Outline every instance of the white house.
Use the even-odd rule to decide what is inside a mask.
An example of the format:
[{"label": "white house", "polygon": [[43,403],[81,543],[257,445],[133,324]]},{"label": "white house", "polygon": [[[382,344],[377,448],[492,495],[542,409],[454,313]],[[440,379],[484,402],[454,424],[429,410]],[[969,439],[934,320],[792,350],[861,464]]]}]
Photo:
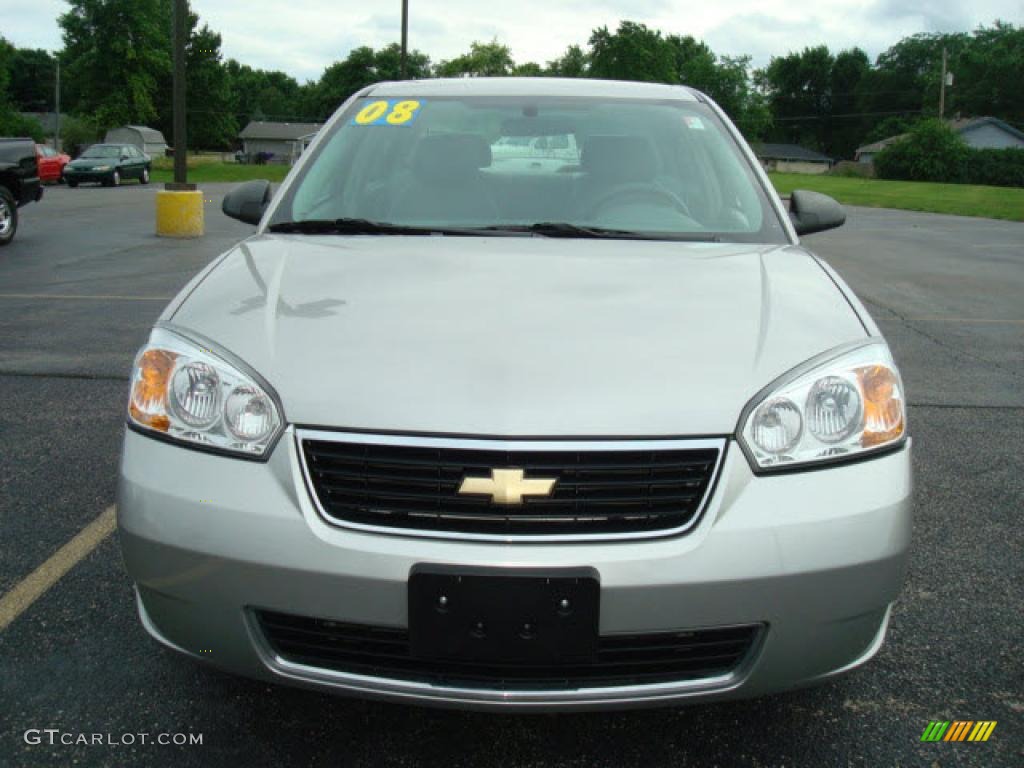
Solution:
[{"label": "white house", "polygon": [[812,174],[819,174],[827,172],[833,163],[831,158],[819,152],[794,144],[762,143],[755,143],[752,147],[758,159],[766,171]]},{"label": "white house", "polygon": [[287,123],[252,121],[238,135],[243,141],[243,152],[251,158],[261,153],[271,154],[269,161],[275,163],[292,163],[299,157],[315,136],[322,125],[313,123]]}]

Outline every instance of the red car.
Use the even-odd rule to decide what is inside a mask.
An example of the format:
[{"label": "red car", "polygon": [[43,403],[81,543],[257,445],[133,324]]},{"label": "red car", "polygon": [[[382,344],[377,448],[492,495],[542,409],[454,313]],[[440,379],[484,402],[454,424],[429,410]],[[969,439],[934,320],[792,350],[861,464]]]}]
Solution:
[{"label": "red car", "polygon": [[64,167],[72,159],[66,154],[60,153],[50,147],[37,143],[36,148],[39,177],[42,182],[63,182]]}]

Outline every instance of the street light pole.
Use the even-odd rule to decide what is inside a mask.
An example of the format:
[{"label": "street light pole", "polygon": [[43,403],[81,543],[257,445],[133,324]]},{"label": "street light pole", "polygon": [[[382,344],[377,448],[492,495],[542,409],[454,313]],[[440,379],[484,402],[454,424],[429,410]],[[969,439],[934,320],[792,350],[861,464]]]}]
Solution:
[{"label": "street light pole", "polygon": [[945,94],[947,75],[947,49],[943,46],[942,53],[942,65],[940,91],[940,95],[939,116],[941,120],[944,117],[945,103]]},{"label": "street light pole", "polygon": [[61,152],[60,139],[61,94],[60,87],[60,59],[58,54],[56,61],[55,107],[55,122],[54,145],[54,151]]},{"label": "street light pole", "polygon": [[404,79],[408,77],[407,64],[408,54],[407,50],[408,38],[408,0],[402,0],[401,40],[401,60],[400,67],[401,77]]},{"label": "street light pole", "polygon": [[174,183],[167,185],[167,189],[182,191],[194,189],[194,185],[187,184],[187,146],[186,123],[186,71],[185,48],[188,31],[188,0],[174,0],[173,41],[173,100]]}]

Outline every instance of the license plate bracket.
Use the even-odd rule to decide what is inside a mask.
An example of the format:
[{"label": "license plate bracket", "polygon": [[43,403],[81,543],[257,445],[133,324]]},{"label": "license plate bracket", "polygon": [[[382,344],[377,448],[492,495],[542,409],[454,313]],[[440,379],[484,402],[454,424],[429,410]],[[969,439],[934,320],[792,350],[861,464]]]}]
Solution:
[{"label": "license plate bracket", "polygon": [[594,568],[552,569],[503,569],[421,564],[413,567],[408,584],[410,650],[413,656],[424,659],[498,663],[511,662],[539,664],[593,660],[597,651],[600,603],[599,576]]}]

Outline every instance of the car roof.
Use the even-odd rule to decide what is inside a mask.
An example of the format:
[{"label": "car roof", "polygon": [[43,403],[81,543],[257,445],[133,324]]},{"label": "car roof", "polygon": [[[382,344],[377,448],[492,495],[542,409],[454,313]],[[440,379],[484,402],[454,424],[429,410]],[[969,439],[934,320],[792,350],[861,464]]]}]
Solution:
[{"label": "car roof", "polygon": [[692,102],[698,100],[699,92],[684,86],[655,83],[617,81],[577,78],[519,78],[513,77],[485,78],[467,77],[385,82],[372,85],[366,95],[387,97],[414,95],[420,97],[457,96],[563,96],[648,99],[666,99]]}]

